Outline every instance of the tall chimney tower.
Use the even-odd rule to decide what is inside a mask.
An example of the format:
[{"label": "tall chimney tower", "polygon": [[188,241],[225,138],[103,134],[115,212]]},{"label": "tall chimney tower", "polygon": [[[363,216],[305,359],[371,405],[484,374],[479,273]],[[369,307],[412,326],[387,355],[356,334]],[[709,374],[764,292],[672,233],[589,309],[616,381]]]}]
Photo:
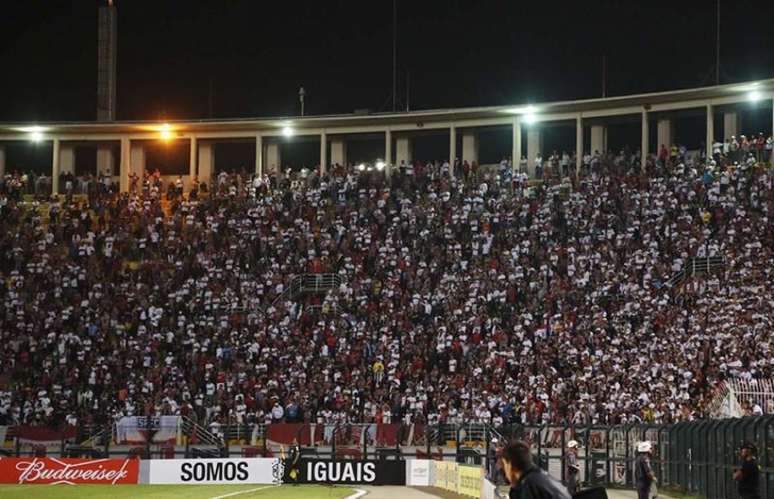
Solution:
[{"label": "tall chimney tower", "polygon": [[97,121],[115,121],[116,77],[116,65],[117,61],[116,54],[116,27],[117,23],[116,10],[112,0],[108,0],[108,4],[99,7],[98,28],[98,56]]},{"label": "tall chimney tower", "polygon": [[[113,0],[107,0],[107,5],[99,6],[98,19],[98,64],[97,87],[97,122],[115,121],[116,95],[116,74],[117,58],[116,54],[117,38],[117,19],[116,8],[113,4]],[[97,166],[98,174],[114,175],[114,167],[113,148],[108,144],[97,146]]]}]

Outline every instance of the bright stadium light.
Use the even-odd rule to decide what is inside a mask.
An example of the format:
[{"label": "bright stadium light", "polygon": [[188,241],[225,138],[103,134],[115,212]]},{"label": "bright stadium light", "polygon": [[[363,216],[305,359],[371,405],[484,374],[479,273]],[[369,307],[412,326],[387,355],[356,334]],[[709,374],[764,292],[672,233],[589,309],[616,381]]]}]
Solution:
[{"label": "bright stadium light", "polygon": [[36,143],[41,142],[44,138],[43,133],[47,130],[40,126],[31,126],[29,127],[20,128],[19,130],[24,132],[28,134],[29,140]]},{"label": "bright stadium light", "polygon": [[173,136],[170,124],[165,123],[160,126],[159,131],[160,136],[161,140],[166,141],[170,141],[173,137]]},{"label": "bright stadium light", "polygon": [[760,101],[763,97],[761,93],[761,92],[753,90],[754,91],[750,91],[747,95],[747,99],[752,102]]},{"label": "bright stadium light", "polygon": [[32,131],[30,132],[29,133],[29,139],[33,142],[38,143],[42,141],[43,139],[43,135],[41,131]]},{"label": "bright stadium light", "polygon": [[384,169],[386,165],[384,161],[380,160],[377,160],[376,165],[375,163],[376,169],[380,171]]},{"label": "bright stadium light", "polygon": [[294,133],[293,129],[291,127],[287,126],[282,129],[282,134],[287,138],[292,137]]},{"label": "bright stadium light", "polygon": [[366,165],[363,163],[362,163],[358,165],[358,170],[361,171],[365,171]]},{"label": "bright stadium light", "polygon": [[525,124],[530,125],[534,124],[537,120],[537,115],[533,113],[523,114],[523,120]]}]

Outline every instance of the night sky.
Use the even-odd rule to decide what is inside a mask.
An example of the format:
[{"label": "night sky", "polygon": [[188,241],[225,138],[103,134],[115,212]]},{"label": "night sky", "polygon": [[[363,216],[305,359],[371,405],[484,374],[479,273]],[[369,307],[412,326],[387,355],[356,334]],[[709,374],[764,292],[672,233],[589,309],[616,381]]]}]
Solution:
[{"label": "night sky", "polygon": [[[307,114],[347,113],[357,108],[389,111],[392,76],[392,0],[347,1],[343,0],[270,2],[241,0],[196,1],[118,0],[118,119],[208,118],[210,77],[213,81],[213,117],[289,115],[298,113],[297,87],[304,85],[307,91]],[[607,54],[609,96],[696,86],[714,83],[715,1],[593,1],[559,2],[398,0],[398,40],[399,102],[405,107],[405,73],[410,72],[411,109],[507,104],[519,102],[600,97],[602,54]],[[2,64],[0,120],[89,120],[95,118],[97,0],[3,2],[0,20],[0,60]],[[774,77],[774,1],[723,1],[721,18],[723,82]]]},{"label": "night sky", "polygon": [[[347,1],[343,0],[269,2],[241,0],[118,0],[118,57],[117,116],[118,120],[298,115],[298,89],[302,84],[307,91],[306,114],[346,113],[363,107],[379,112],[391,110],[392,62],[392,0]],[[559,2],[398,0],[398,108],[406,106],[406,73],[410,73],[410,107],[416,109],[504,104],[599,97],[602,92],[602,55],[607,55],[608,95],[620,95],[714,84],[716,1],[591,1]],[[28,0],[3,3],[0,18],[0,121],[94,120],[96,110],[97,0]],[[723,0],[721,16],[723,83],[774,77],[774,1]]]}]

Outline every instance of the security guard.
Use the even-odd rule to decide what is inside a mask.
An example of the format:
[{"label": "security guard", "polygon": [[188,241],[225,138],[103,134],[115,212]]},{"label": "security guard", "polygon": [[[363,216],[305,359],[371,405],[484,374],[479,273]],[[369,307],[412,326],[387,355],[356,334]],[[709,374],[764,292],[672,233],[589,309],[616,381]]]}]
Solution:
[{"label": "security guard", "polygon": [[652,451],[652,447],[649,441],[638,442],[637,449],[638,454],[635,463],[635,476],[638,495],[638,499],[649,499],[651,485],[656,482],[656,478],[653,472],[650,461],[650,455]]},{"label": "security guard", "polygon": [[578,492],[580,466],[578,464],[578,459],[577,455],[578,449],[578,442],[575,440],[570,440],[567,444],[567,451],[565,456],[566,464],[567,487],[570,494],[574,494]]},{"label": "security guard", "polygon": [[739,468],[735,470],[733,478],[738,482],[738,491],[741,499],[760,499],[759,484],[759,466],[756,459],[757,449],[754,444],[745,441],[740,449],[741,464]]}]

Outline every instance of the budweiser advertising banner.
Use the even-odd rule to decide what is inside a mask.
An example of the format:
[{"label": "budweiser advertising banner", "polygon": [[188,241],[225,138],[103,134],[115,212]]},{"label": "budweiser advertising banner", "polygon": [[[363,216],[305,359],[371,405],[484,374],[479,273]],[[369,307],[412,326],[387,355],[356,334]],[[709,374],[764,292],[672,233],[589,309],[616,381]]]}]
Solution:
[{"label": "budweiser advertising banner", "polygon": [[104,459],[92,460],[61,458],[2,458],[0,462],[0,483],[15,484],[138,484],[139,460]]}]

